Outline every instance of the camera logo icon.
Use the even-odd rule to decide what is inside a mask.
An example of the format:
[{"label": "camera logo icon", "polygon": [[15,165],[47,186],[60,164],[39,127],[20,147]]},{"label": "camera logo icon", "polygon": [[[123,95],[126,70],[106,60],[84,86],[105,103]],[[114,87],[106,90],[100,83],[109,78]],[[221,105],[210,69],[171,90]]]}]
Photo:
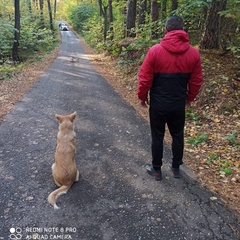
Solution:
[{"label": "camera logo icon", "polygon": [[21,240],[22,238],[22,229],[18,227],[16,228],[10,228],[10,237],[9,235],[10,240]]}]

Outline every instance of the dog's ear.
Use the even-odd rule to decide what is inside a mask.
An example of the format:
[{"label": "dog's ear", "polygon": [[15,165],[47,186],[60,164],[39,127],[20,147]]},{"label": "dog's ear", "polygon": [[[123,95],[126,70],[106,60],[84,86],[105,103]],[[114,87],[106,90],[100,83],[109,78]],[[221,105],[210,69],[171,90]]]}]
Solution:
[{"label": "dog's ear", "polygon": [[76,111],[70,115],[70,118],[72,122],[73,122],[73,121],[75,118],[77,114]]},{"label": "dog's ear", "polygon": [[60,124],[62,120],[62,116],[57,114],[55,114],[55,116],[59,123],[60,121]]}]

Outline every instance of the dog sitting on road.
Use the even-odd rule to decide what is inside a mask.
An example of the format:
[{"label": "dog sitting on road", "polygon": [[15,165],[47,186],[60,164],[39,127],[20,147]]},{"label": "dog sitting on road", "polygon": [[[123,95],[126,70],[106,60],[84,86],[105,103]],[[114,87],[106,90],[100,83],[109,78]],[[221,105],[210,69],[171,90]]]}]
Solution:
[{"label": "dog sitting on road", "polygon": [[48,202],[54,207],[55,210],[59,208],[56,203],[57,198],[61,195],[67,193],[68,189],[71,187],[74,182],[79,180],[79,172],[76,165],[75,161],[76,145],[76,134],[74,128],[73,122],[76,116],[76,112],[69,115],[60,115],[56,114],[56,118],[59,123],[59,131],[57,135],[57,144],[55,154],[55,162],[52,166],[52,172],[53,178],[56,184],[59,188],[49,194],[48,198]]}]

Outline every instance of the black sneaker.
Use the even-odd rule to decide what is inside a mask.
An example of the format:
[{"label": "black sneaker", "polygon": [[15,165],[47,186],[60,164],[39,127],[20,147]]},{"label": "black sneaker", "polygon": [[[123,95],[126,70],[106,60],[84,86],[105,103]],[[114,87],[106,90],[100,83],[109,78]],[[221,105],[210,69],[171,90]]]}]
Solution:
[{"label": "black sneaker", "polygon": [[173,173],[174,178],[181,178],[180,170],[181,169],[177,168],[170,167]]},{"label": "black sneaker", "polygon": [[161,170],[154,170],[151,164],[147,164],[146,167],[148,174],[152,175],[150,176],[155,176],[155,180],[158,181],[162,180],[162,174]]}]

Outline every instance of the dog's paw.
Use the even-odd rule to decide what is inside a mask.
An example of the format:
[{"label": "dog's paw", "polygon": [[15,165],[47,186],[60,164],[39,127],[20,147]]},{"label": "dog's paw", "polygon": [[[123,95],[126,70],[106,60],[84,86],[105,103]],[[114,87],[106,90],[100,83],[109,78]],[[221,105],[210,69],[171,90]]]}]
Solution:
[{"label": "dog's paw", "polygon": [[76,182],[79,181],[79,171],[77,171],[76,179],[75,180]]},{"label": "dog's paw", "polygon": [[52,165],[52,170],[54,170],[55,164],[54,162]]},{"label": "dog's paw", "polygon": [[56,205],[58,204],[54,204],[54,210],[57,210],[61,208]]}]

